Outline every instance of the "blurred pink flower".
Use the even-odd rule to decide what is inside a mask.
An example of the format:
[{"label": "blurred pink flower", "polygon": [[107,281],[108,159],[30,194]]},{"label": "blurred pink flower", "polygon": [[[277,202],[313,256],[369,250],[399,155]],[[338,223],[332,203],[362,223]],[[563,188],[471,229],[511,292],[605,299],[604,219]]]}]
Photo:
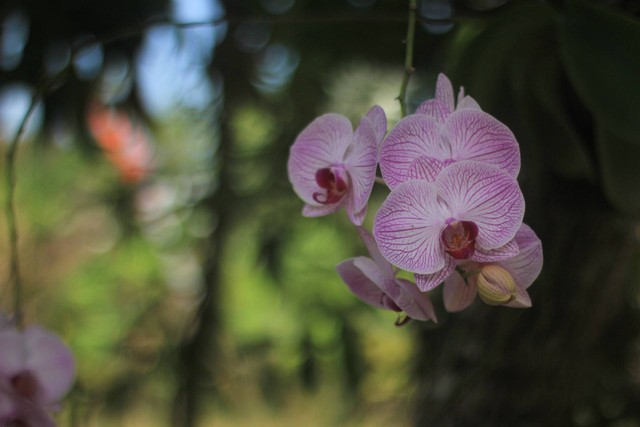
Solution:
[{"label": "blurred pink flower", "polygon": [[62,341],[55,335],[37,326],[33,326],[21,331],[14,327],[6,327],[0,331],[0,390],[18,400],[41,407],[46,410],[57,409],[59,402],[69,390],[74,381],[75,373],[75,363],[72,353]]}]

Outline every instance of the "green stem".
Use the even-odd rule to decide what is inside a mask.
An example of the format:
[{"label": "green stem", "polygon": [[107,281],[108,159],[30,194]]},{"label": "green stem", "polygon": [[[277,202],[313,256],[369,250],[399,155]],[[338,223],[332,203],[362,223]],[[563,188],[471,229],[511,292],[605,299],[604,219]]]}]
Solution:
[{"label": "green stem", "polygon": [[400,104],[402,118],[403,117],[407,116],[406,93],[409,81],[411,75],[415,70],[413,66],[413,51],[416,21],[417,0],[409,0],[409,11],[407,32],[406,41],[406,47],[404,69],[404,74],[401,86],[400,92],[397,98]]},{"label": "green stem", "polygon": [[53,79],[41,85],[33,96],[28,109],[19,125],[18,129],[6,152],[6,167],[5,174],[7,191],[7,195],[5,207],[9,239],[9,252],[10,252],[8,285],[12,287],[13,299],[14,321],[18,327],[22,327],[23,323],[22,314],[22,302],[21,283],[18,248],[18,229],[16,219],[15,201],[16,179],[16,161],[18,145],[23,136],[29,119],[33,113],[37,104],[44,93],[56,79]]}]

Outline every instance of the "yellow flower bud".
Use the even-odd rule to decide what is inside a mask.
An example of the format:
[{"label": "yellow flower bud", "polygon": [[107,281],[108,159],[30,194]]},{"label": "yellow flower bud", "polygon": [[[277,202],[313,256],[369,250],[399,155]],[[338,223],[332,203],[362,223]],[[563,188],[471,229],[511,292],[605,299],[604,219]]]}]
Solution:
[{"label": "yellow flower bud", "polygon": [[516,293],[516,285],[514,280],[510,273],[503,268],[496,265],[487,265],[482,267],[477,277],[477,285],[480,298],[486,303],[490,305],[500,305],[505,304],[515,299]]}]

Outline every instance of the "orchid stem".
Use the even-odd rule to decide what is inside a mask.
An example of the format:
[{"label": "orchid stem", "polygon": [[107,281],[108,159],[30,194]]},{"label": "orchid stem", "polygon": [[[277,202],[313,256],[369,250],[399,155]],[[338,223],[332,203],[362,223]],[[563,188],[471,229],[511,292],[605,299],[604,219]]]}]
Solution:
[{"label": "orchid stem", "polygon": [[16,162],[18,145],[26,130],[27,123],[32,115],[38,102],[46,90],[56,79],[52,79],[42,85],[37,89],[12,141],[9,146],[6,153],[6,181],[7,195],[5,207],[9,240],[9,250],[10,254],[8,286],[12,287],[13,301],[14,321],[17,327],[21,328],[23,326],[22,305],[22,285],[20,273],[18,246],[18,228],[16,220],[15,198],[16,182]]},{"label": "orchid stem", "polygon": [[400,104],[402,118],[407,115],[407,110],[406,93],[410,77],[415,70],[413,66],[413,52],[416,21],[417,0],[409,0],[409,11],[407,33],[406,39],[405,41],[406,45],[404,69],[404,74],[399,94],[397,98]]}]

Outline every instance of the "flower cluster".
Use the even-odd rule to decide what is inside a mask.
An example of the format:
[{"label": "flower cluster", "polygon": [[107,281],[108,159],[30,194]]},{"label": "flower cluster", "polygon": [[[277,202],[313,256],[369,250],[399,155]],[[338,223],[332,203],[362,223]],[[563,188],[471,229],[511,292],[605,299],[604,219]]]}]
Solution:
[{"label": "flower cluster", "polygon": [[74,359],[70,351],[57,336],[35,325],[20,331],[7,317],[0,313],[0,426],[20,426],[43,427],[56,426],[48,413],[60,409],[60,402],[73,383],[75,375],[75,366]]},{"label": "flower cluster", "polygon": [[[351,221],[356,227],[370,255],[347,260],[337,266],[338,273],[354,294],[371,305],[404,313],[410,318],[436,321],[436,315],[426,293],[443,283],[444,306],[449,311],[459,311],[469,306],[477,295],[487,304],[527,308],[532,305],[527,290],[542,269],[542,249],[540,240],[528,226],[522,223],[526,203],[516,179],[520,169],[520,147],[509,128],[486,112],[461,88],[456,101],[451,83],[443,73],[437,79],[435,98],[423,102],[412,116],[403,117],[387,135],[387,120],[383,110],[376,105],[367,113],[355,130],[345,117],[335,114],[321,115],[302,131],[291,148],[288,166],[289,178],[295,191],[304,202],[303,215],[311,217],[332,213],[344,207]],[[362,228],[378,165],[390,193],[375,215],[372,235]],[[415,283],[396,277],[394,266],[415,274]]]}]

